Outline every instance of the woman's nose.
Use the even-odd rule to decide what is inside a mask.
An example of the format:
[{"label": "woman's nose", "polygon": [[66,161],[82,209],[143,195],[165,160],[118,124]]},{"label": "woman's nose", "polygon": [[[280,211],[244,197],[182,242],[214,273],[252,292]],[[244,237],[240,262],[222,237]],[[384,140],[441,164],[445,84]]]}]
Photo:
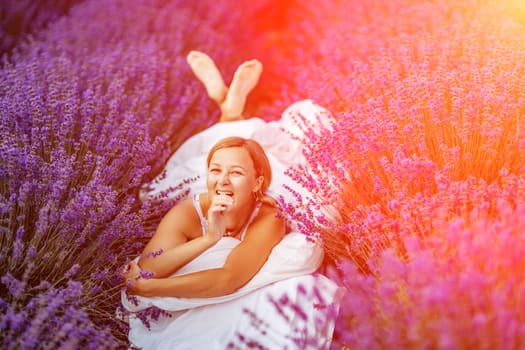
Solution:
[{"label": "woman's nose", "polygon": [[229,174],[227,172],[223,172],[222,174],[221,172],[219,179],[219,183],[228,183],[229,181]]}]

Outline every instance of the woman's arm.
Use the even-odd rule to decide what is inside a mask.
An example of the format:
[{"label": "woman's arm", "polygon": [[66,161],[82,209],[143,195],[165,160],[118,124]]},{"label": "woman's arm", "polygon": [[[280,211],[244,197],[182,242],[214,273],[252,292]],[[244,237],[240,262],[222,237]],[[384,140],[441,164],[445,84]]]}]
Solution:
[{"label": "woman's arm", "polygon": [[[153,273],[154,278],[161,278],[170,276],[183,266],[216,243],[221,238],[211,235],[205,235],[201,232],[200,223],[193,205],[191,197],[171,209],[163,218],[159,224],[155,233],[144,249],[138,263],[140,269]],[[191,231],[200,230],[196,233]],[[190,238],[197,236],[197,238],[192,239]]]},{"label": "woman's arm", "polygon": [[283,220],[276,217],[276,209],[264,205],[260,211],[264,210],[250,226],[243,241],[233,249],[222,268],[210,269],[172,278],[138,279],[130,289],[131,293],[146,296],[195,297],[211,297],[220,296],[232,293],[247,283],[260,269],[266,261],[273,248],[282,238],[285,232],[285,225]]}]

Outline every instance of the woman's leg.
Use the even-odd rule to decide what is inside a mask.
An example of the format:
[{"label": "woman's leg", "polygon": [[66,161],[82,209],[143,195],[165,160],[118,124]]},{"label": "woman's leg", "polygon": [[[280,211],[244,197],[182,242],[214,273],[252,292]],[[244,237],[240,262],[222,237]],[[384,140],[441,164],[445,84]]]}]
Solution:
[{"label": "woman's leg", "polygon": [[235,72],[234,77],[226,95],[225,100],[220,104],[221,112],[220,122],[224,122],[243,119],[242,113],[245,107],[246,99],[248,95],[258,83],[262,70],[262,64],[258,60],[254,59],[245,62],[240,65]]},{"label": "woman's leg", "polygon": [[204,53],[197,51],[191,51],[187,57],[187,61],[196,77],[203,83],[207,91],[209,97],[221,106],[225,101],[228,90],[219,71],[214,62],[209,56]]}]

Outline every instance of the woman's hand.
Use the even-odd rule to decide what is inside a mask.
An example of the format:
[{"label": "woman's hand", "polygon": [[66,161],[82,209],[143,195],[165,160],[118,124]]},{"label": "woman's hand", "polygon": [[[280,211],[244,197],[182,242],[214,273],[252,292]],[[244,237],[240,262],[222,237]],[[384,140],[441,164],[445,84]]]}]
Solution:
[{"label": "woman's hand", "polygon": [[133,261],[127,265],[121,275],[124,280],[125,286],[127,290],[130,294],[142,295],[143,284],[144,280],[142,277],[142,271],[138,265]]},{"label": "woman's hand", "polygon": [[208,211],[208,230],[207,235],[215,241],[220,240],[224,234],[226,230],[226,222],[225,213],[229,207],[233,204],[233,198],[227,195],[217,195],[212,197],[213,198]]}]

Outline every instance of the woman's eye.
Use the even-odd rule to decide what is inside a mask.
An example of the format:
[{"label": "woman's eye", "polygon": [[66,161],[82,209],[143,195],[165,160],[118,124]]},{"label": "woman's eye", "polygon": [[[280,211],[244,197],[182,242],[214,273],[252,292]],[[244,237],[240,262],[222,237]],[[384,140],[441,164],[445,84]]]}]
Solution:
[{"label": "woman's eye", "polygon": [[220,170],[216,168],[213,168],[208,171],[213,174],[217,174],[220,173]]},{"label": "woman's eye", "polygon": [[235,176],[241,176],[242,174],[242,172],[238,171],[232,171],[231,174]]}]

